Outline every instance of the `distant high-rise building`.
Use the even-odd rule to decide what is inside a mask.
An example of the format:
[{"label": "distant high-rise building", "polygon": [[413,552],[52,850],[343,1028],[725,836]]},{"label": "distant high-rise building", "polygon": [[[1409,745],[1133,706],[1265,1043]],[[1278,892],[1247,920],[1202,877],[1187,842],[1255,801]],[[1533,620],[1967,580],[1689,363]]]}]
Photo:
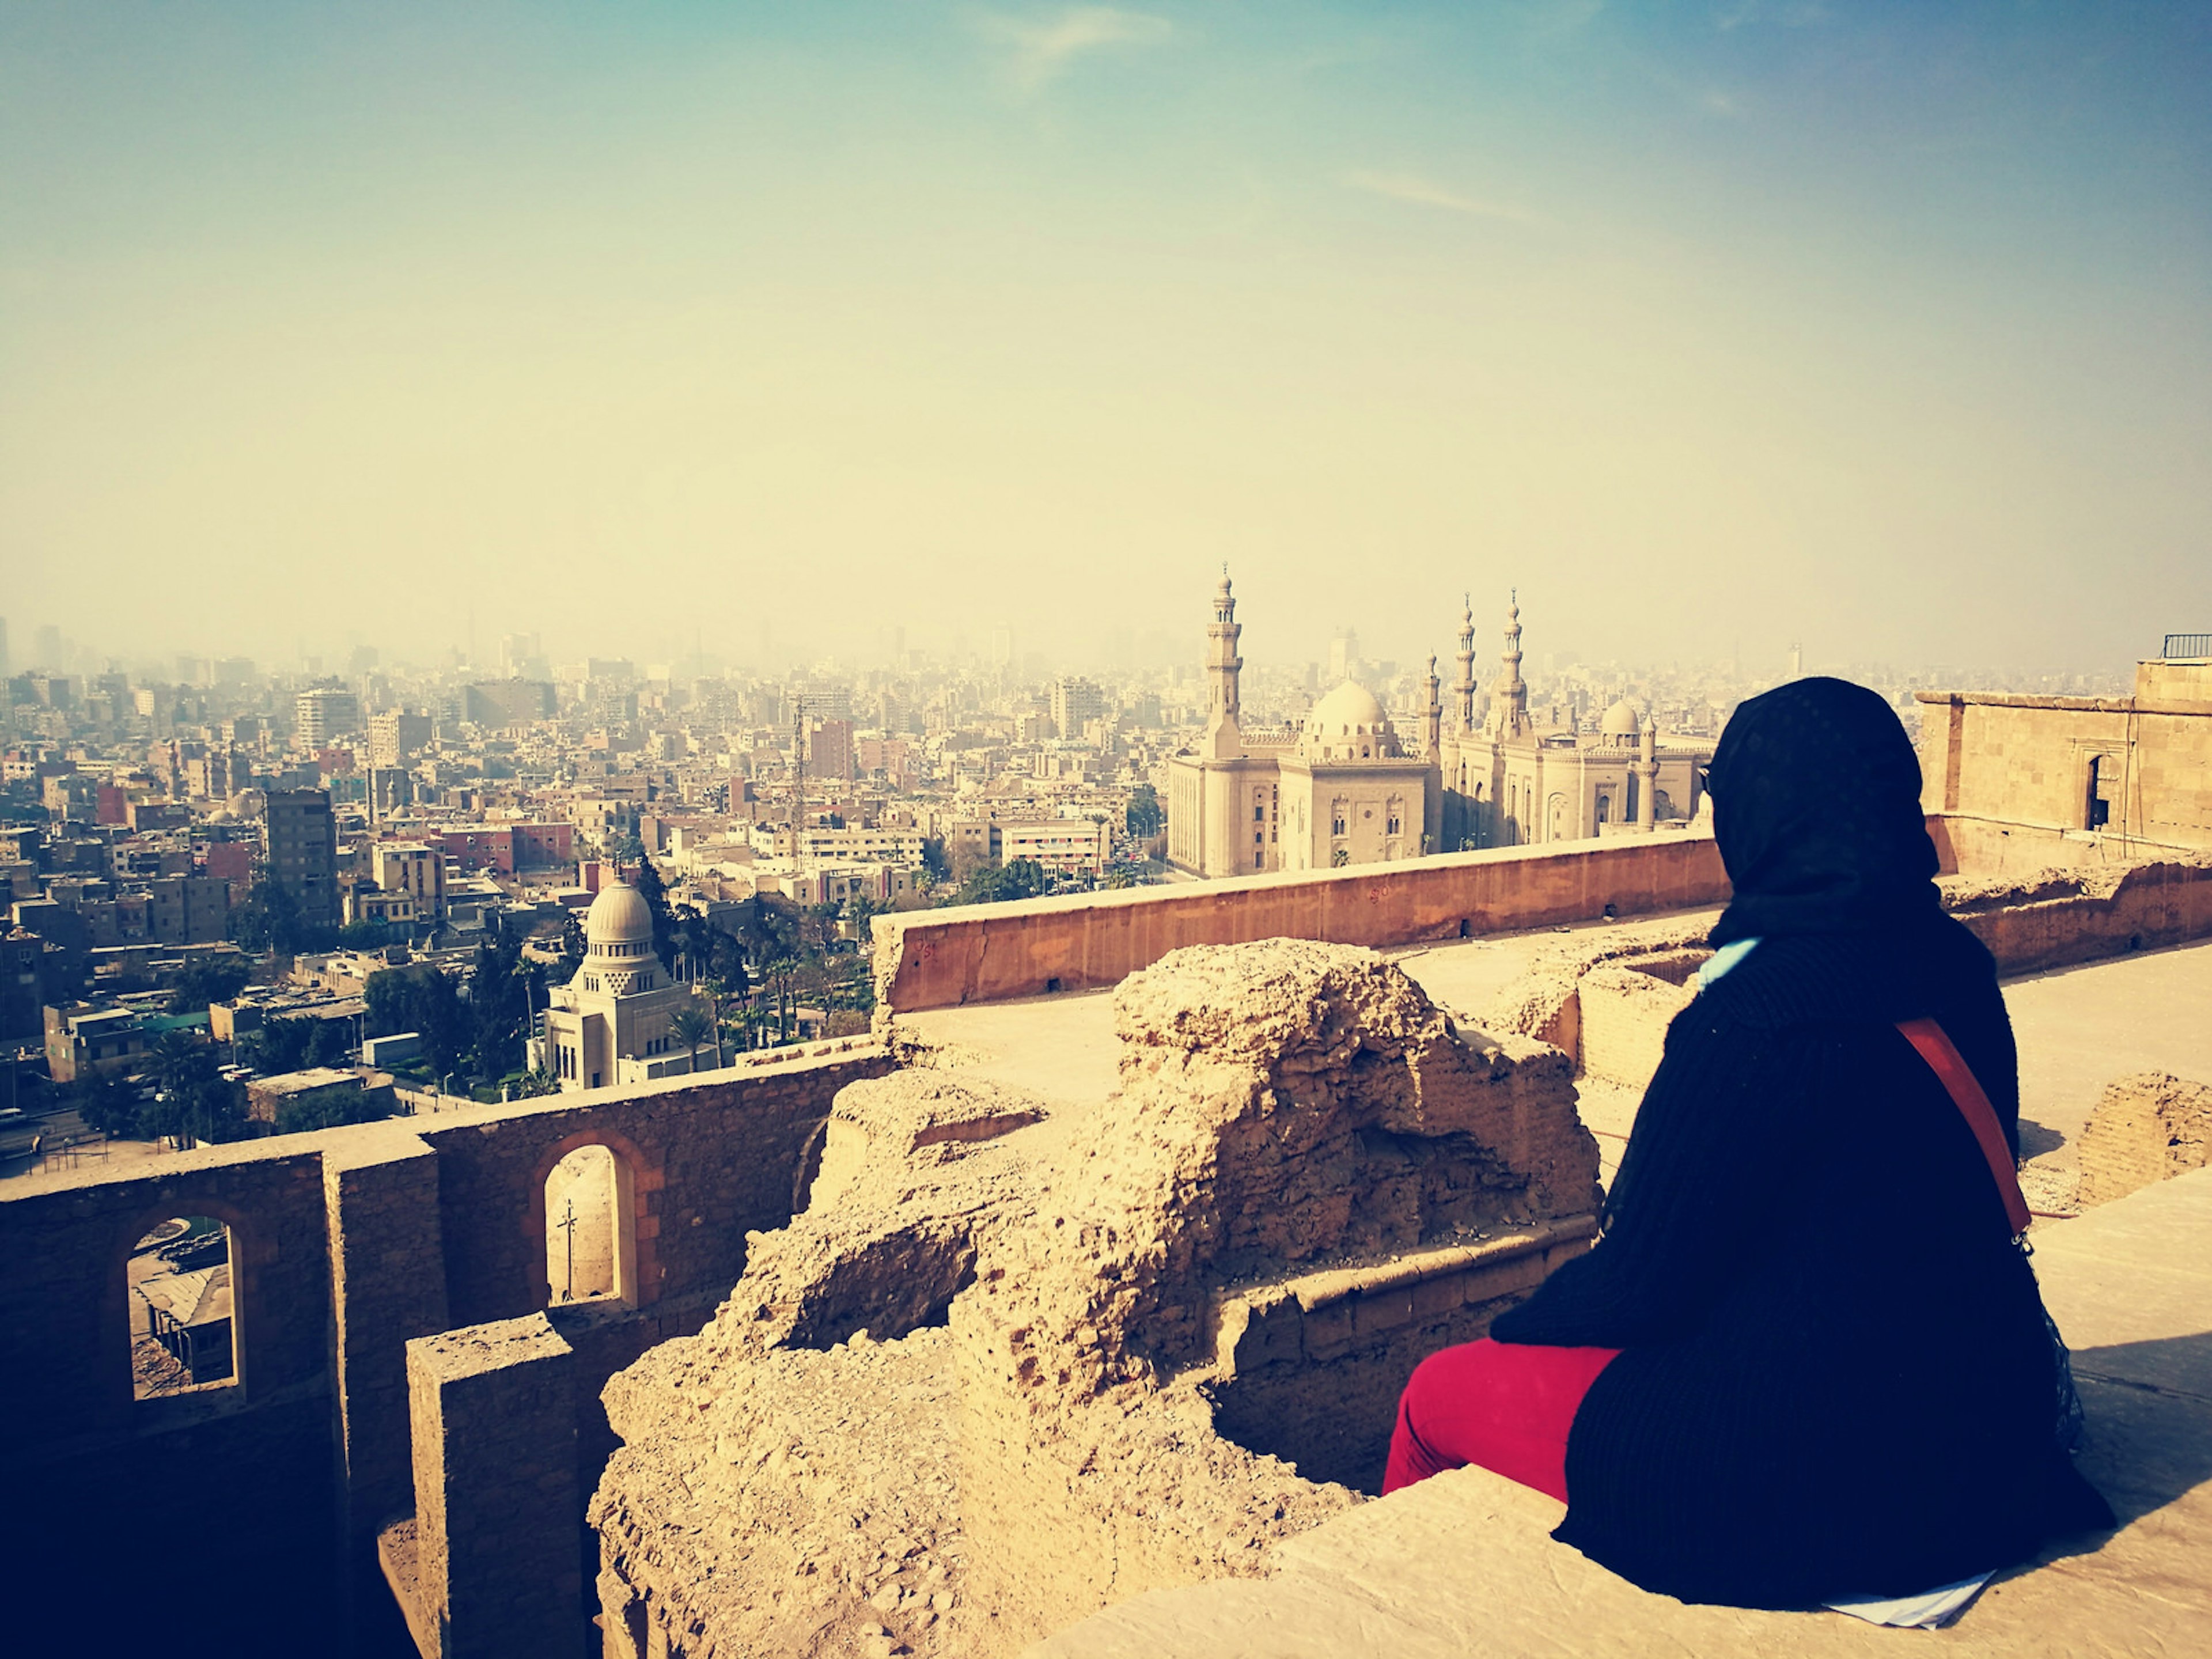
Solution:
[{"label": "distant high-rise building", "polygon": [[1331,641],[1328,665],[1328,679],[1333,685],[1354,678],[1360,662],[1356,631],[1348,629],[1340,629]]},{"label": "distant high-rise building", "polygon": [[1059,736],[1063,740],[1080,739],[1090,722],[1104,718],[1105,699],[1102,689],[1092,680],[1079,677],[1064,677],[1054,682],[1051,690],[1051,715]]},{"label": "distant high-rise building", "polygon": [[993,666],[1004,669],[1012,665],[1015,655],[1013,632],[1010,628],[1001,627],[994,629],[991,635],[991,659]]},{"label": "distant high-rise building", "polygon": [[586,677],[595,683],[618,687],[632,686],[637,678],[635,664],[628,659],[606,659],[592,658],[586,660]]},{"label": "distant high-rise building", "polygon": [[295,901],[304,922],[310,927],[337,927],[341,919],[340,896],[337,881],[337,849],[335,820],[328,792],[318,789],[270,790],[264,799],[264,845],[270,880]]},{"label": "distant high-rise building", "polygon": [[512,678],[548,678],[544,671],[544,654],[539,635],[534,632],[509,634],[502,637],[501,647],[501,666],[504,673]]},{"label": "distant high-rise building", "polygon": [[360,730],[361,714],[358,698],[351,692],[339,688],[320,687],[300,692],[295,700],[295,731],[301,748],[312,750],[321,749],[338,737]]},{"label": "distant high-rise building", "polygon": [[854,724],[849,719],[826,719],[815,723],[811,732],[806,770],[809,778],[849,781],[855,777]]},{"label": "distant high-rise building", "polygon": [[433,721],[428,714],[389,711],[372,716],[368,722],[369,766],[378,769],[402,769],[432,740]]},{"label": "distant high-rise building", "polygon": [[52,623],[38,627],[33,638],[33,659],[30,666],[58,671],[66,666],[63,642],[58,628]]},{"label": "distant high-rise building", "polygon": [[9,656],[6,619],[0,617],[0,678],[8,678],[12,672],[12,663]]},{"label": "distant high-rise building", "polygon": [[555,688],[548,682],[517,678],[503,681],[471,684],[464,690],[462,719],[478,726],[501,729],[527,726],[553,717],[556,708]]}]

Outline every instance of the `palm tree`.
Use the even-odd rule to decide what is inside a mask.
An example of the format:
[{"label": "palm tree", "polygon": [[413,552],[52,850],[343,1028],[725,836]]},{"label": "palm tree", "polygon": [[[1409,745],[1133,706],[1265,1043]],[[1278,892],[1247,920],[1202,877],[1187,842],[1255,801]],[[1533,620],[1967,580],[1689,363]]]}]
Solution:
[{"label": "palm tree", "polygon": [[719,1038],[718,1022],[702,1000],[694,1000],[678,1011],[670,1022],[672,1033],[678,1042],[686,1046],[690,1062],[690,1069],[696,1071],[696,1052],[711,1037]]}]

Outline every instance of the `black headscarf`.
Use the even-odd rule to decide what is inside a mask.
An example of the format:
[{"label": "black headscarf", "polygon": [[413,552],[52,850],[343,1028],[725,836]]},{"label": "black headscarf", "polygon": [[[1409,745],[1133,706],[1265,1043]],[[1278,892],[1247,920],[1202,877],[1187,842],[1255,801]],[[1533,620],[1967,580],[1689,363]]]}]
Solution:
[{"label": "black headscarf", "polygon": [[1934,878],[1939,860],[1924,827],[1918,759],[1894,711],[1874,691],[1840,679],[1813,677],[1788,684],[1741,704],[1723,732],[1709,771],[1717,840],[1735,895],[1711,937],[1715,945],[1748,937],[1881,931],[1923,921],[1942,914]]}]

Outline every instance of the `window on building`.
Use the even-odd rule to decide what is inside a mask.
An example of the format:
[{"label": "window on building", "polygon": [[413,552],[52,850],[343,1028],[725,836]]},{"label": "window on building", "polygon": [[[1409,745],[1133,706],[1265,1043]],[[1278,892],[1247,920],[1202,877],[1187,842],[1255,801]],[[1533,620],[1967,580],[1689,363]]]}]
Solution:
[{"label": "window on building", "polygon": [[562,1158],[547,1178],[544,1189],[547,1286],[549,1304],[612,1299],[631,1304],[635,1301],[635,1237],[631,1173],[626,1162],[605,1146],[579,1146]]},{"label": "window on building", "polygon": [[1401,834],[1402,807],[1401,803],[1394,799],[1389,804],[1386,819],[1386,832],[1389,836],[1396,836]]},{"label": "window on building", "polygon": [[1346,807],[1342,801],[1336,801],[1332,805],[1332,824],[1331,834],[1334,836],[1343,836],[1347,831]]},{"label": "window on building", "polygon": [[1595,822],[1601,825],[1610,822],[1611,794],[1607,792],[1601,791],[1597,794],[1595,805]]},{"label": "window on building", "polygon": [[237,1343],[230,1231],[221,1220],[199,1215],[163,1218],[135,1244],[127,1265],[133,1395],[142,1400],[229,1386],[238,1380]]}]

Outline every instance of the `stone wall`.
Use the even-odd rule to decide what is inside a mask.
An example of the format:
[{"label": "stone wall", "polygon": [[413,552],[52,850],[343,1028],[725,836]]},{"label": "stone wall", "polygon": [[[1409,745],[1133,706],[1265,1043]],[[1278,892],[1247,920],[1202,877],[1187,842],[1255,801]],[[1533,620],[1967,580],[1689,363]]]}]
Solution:
[{"label": "stone wall", "polygon": [[2076,1202],[2085,1208],[2110,1202],[2158,1182],[2212,1164],[2212,1086],[2154,1072],[2134,1074],[2109,1085],[2081,1135]]},{"label": "stone wall", "polygon": [[2172,675],[2140,674],[2137,697],[2111,699],[1922,693],[1923,803],[1929,811],[2053,829],[2087,830],[2093,760],[2100,763],[2100,792],[2111,804],[2106,835],[2165,846],[2212,847],[2212,704],[2174,696],[2185,689]]},{"label": "stone wall", "polygon": [[[1637,1091],[1648,1083],[1662,1055],[1667,1026],[1692,997],[1687,981],[1704,957],[1705,922],[1662,920],[1571,936],[1539,956],[1480,1016],[1492,1028],[1537,1037],[1573,1055],[1578,1073]],[[2008,879],[1948,878],[1942,883],[1945,907],[1988,947],[2006,977],[2212,937],[2212,856],[2191,853],[2142,862],[2046,868]]]},{"label": "stone wall", "polygon": [[[369,1546],[376,1530],[413,1507],[405,1344],[452,1328],[532,1316],[547,1302],[544,1181],[562,1157],[581,1145],[605,1145],[631,1164],[639,1197],[637,1305],[588,1307],[565,1317],[578,1382],[574,1491],[587,1492],[613,1442],[597,1399],[599,1383],[655,1342],[698,1328],[744,1267],[747,1233],[787,1221],[800,1157],[841,1086],[892,1066],[881,1050],[862,1049],[647,1085],[471,1109],[167,1156],[116,1176],[88,1170],[0,1187],[0,1420],[19,1427],[0,1442],[8,1559],[61,1599],[111,1595],[113,1540],[154,1539],[173,1581],[195,1587],[193,1632],[222,1651],[344,1650],[349,1632],[373,1625],[358,1596],[378,1590]],[[214,1216],[230,1227],[239,1367],[234,1387],[133,1401],[125,1273],[132,1246],[156,1220],[179,1214]],[[254,1563],[252,1591],[200,1590],[232,1583],[242,1561]]]},{"label": "stone wall", "polygon": [[875,924],[878,1008],[897,1012],[1067,990],[1109,987],[1181,947],[1292,938],[1378,947],[1724,902],[1728,884],[1710,836],[1678,832],[1617,840],[1440,855],[1388,866],[1250,878],[880,917]]},{"label": "stone wall", "polygon": [[1400,969],[1364,950],[1281,939],[1178,951],[1123,984],[1114,1000],[1122,1087],[1101,1104],[1059,1109],[951,1066],[857,1085],[838,1097],[810,1203],[787,1229],[757,1240],[745,1276],[705,1331],[655,1350],[607,1386],[609,1416],[623,1439],[592,1504],[613,1659],[712,1652],[1006,1654],[1115,1597],[1218,1573],[1261,1572],[1272,1546],[1357,1501],[1341,1479],[1372,1485],[1396,1391],[1427,1344],[1475,1334],[1592,1232],[1596,1146],[1577,1119],[1566,1058],[1541,1043],[1458,1030]]}]

